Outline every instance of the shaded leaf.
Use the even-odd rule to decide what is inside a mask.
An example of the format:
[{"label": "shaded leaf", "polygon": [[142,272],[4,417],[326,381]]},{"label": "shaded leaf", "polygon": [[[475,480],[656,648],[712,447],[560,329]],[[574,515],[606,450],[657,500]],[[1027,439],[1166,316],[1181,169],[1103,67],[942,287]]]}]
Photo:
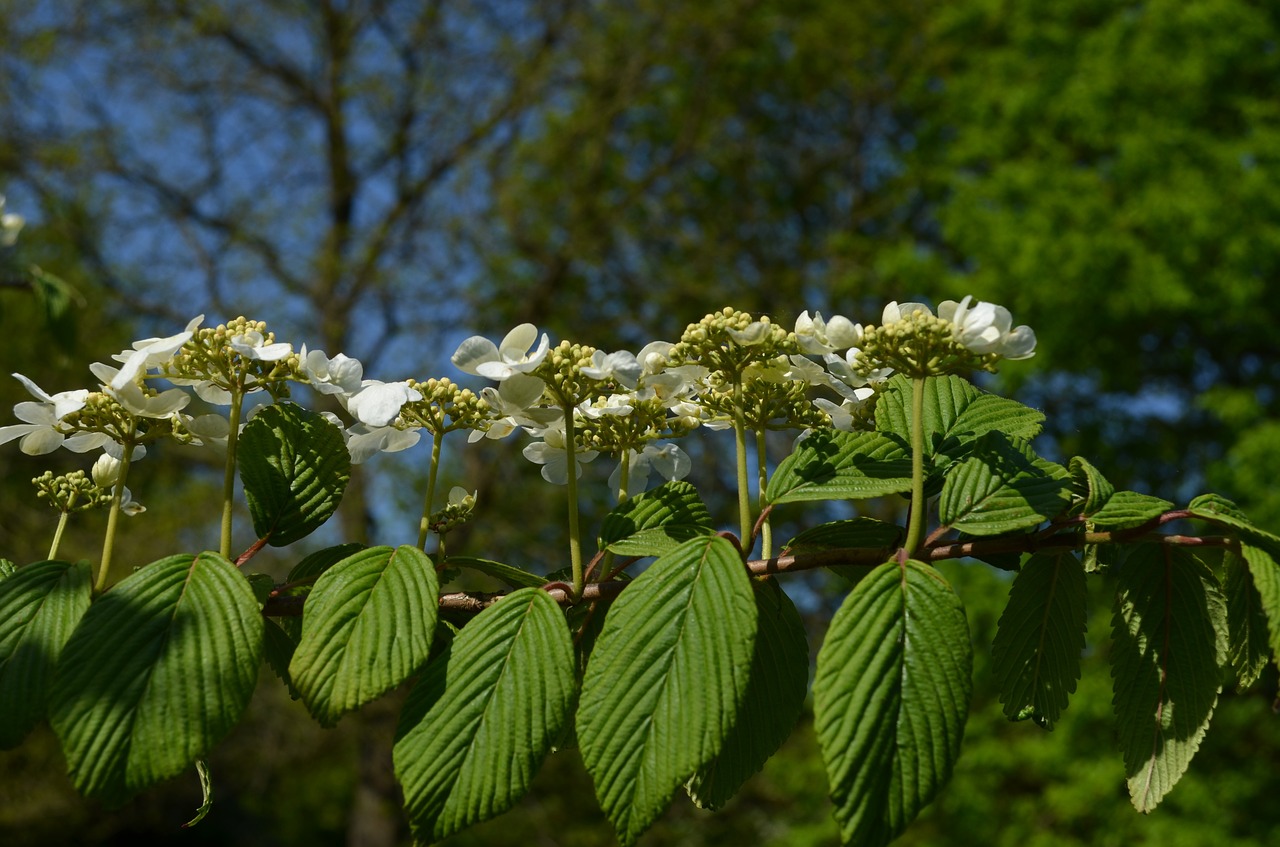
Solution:
[{"label": "shaded leaf", "polygon": [[416,547],[406,545],[398,548],[376,547],[360,551],[325,571],[316,582],[304,608],[301,637],[288,669],[290,679],[314,717],[325,726],[334,724],[342,714],[363,705],[404,681],[427,661],[438,610],[438,588],[434,567],[429,557]]},{"label": "shaded leaf", "polygon": [[1246,543],[1241,543],[1242,555],[1247,565],[1257,597],[1268,623],[1270,651],[1272,656],[1280,655],[1280,564],[1269,550]]},{"label": "shaded leaf", "polygon": [[756,602],[744,565],[734,545],[722,537],[691,540],[661,557],[634,580],[612,605],[586,669],[576,721],[583,761],[594,782],[597,797],[624,847],[630,847],[663,811],[678,788],[721,751],[723,741],[732,728],[749,681],[756,626]]},{"label": "shaded leaf", "polygon": [[809,661],[807,637],[801,618],[793,603],[774,579],[752,582],[756,600],[758,624],[748,687],[732,730],[724,741],[721,753],[697,770],[688,786],[689,794],[697,806],[713,809],[721,808],[751,776],[757,773],[788,737],[800,717],[807,693]]},{"label": "shaded leaf", "polygon": [[301,697],[292,684],[289,672],[289,666],[298,643],[295,635],[287,630],[276,619],[264,618],[264,657],[269,667],[287,687],[293,700]]},{"label": "shaded leaf", "polygon": [[28,565],[0,583],[0,717],[0,749],[15,747],[30,729],[46,716],[49,690],[59,655],[90,603],[93,575],[88,564],[57,561],[45,561]]},{"label": "shaded leaf", "polygon": [[449,647],[430,662],[416,685],[406,710],[413,722],[402,722],[393,753],[396,775],[404,791],[406,810],[418,838],[437,840],[508,810],[524,793],[571,712],[576,677],[574,651],[563,613],[546,591],[525,587],[489,607],[463,628]]},{"label": "shaded leaf", "polygon": [[231,562],[212,552],[198,555],[175,555],[147,565],[115,585],[88,609],[66,645],[56,671],[50,702],[50,719],[63,747],[72,781],[81,792],[117,805],[139,790],[180,773],[208,752],[239,720],[255,687],[262,655],[262,615],[246,580]]},{"label": "shaded leaf", "polygon": [[[885,557],[901,543],[905,533],[901,527],[871,518],[860,517],[825,523],[803,531],[788,542],[783,552],[791,555],[822,552],[838,549],[881,548],[885,550]],[[848,564],[827,565],[827,570],[854,585],[873,569],[875,565]]]},{"label": "shaded leaf", "polygon": [[1130,552],[1120,569],[1113,621],[1114,645],[1112,663],[1114,694],[1113,703],[1131,801],[1138,811],[1151,812],[1181,778],[1206,731],[1221,687],[1222,669],[1226,661],[1226,609],[1212,573],[1195,555],[1173,545],[1144,545]]},{"label": "shaded leaf", "polygon": [[843,842],[861,847],[880,847],[898,836],[949,779],[959,753],[971,690],[972,651],[966,618],[958,597],[938,572],[918,561],[884,563],[853,589],[833,619],[818,657],[814,689],[815,728],[822,750]]},{"label": "shaded leaf", "polygon": [[1085,645],[1085,575],[1080,561],[1068,553],[1035,554],[1023,566],[1014,580],[1007,605],[999,620],[997,633],[993,643],[993,669],[1005,715],[1011,719],[1034,718],[1039,725],[1050,731],[1064,709],[1080,675],[1080,658]]},{"label": "shaded leaf", "polygon": [[1050,463],[1040,462],[1026,441],[1009,437],[999,432],[989,432],[978,440],[971,455],[952,467],[946,477],[939,502],[940,519],[943,524],[975,536],[990,536],[1030,529],[1060,514],[1067,504],[1068,484],[1066,470]]},{"label": "shaded leaf", "polygon": [[306,579],[318,577],[332,566],[364,549],[365,545],[355,542],[351,542],[322,549],[307,555],[291,569],[286,579],[286,583],[297,582]]},{"label": "shaded leaf", "polygon": [[604,519],[598,541],[599,547],[625,556],[656,556],[672,550],[691,538],[715,534],[715,525],[695,486],[683,481],[671,481],[629,499],[612,510]]},{"label": "shaded leaf", "polygon": [[339,504],[350,476],[351,463],[341,430],[322,416],[291,403],[279,403],[265,407],[246,425],[240,437],[238,459],[246,499],[256,532],[272,546],[284,546],[305,537],[327,521]]},{"label": "shaded leaf", "polygon": [[[1228,549],[1224,556],[1224,589],[1228,626],[1228,665],[1239,689],[1243,690],[1256,682],[1271,656],[1268,622],[1260,594],[1254,584],[1248,564],[1242,555]],[[1275,567],[1274,563],[1259,563],[1264,567]]]},{"label": "shaded leaf", "polygon": [[1081,457],[1077,456],[1070,459],[1069,468],[1072,478],[1072,486],[1071,490],[1073,505],[1070,513],[1092,515],[1100,511],[1115,492],[1114,486],[1092,465]]},{"label": "shaded leaf", "polygon": [[476,571],[499,580],[514,588],[531,587],[540,587],[550,580],[546,577],[540,576],[510,565],[489,560],[464,556],[448,556],[447,565]]},{"label": "shaded leaf", "polygon": [[835,430],[816,430],[800,441],[794,451],[779,464],[767,486],[767,500],[776,504],[800,501],[871,498],[910,491],[911,485],[911,459],[907,446],[895,437],[879,433],[852,433]]}]

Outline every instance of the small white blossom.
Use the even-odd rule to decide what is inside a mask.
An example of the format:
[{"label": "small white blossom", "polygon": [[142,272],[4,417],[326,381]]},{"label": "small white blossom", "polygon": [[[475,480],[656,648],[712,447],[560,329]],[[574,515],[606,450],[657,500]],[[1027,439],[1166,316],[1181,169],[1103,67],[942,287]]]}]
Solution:
[{"label": "small white blossom", "polygon": [[995,353],[1006,359],[1015,360],[1028,358],[1034,355],[1036,341],[1034,333],[1030,327],[1024,325],[1013,329],[1011,313],[1004,307],[982,300],[971,306],[972,296],[967,296],[959,302],[945,301],[939,305],[939,317],[953,323],[956,341],[972,352],[980,355]]},{"label": "small white blossom", "polygon": [[815,312],[811,318],[806,310],[796,319],[795,334],[802,350],[809,354],[822,354],[831,353],[837,350],[860,346],[862,341],[863,327],[842,316],[835,316],[829,321],[825,321],[820,312]]},{"label": "small white blossom", "polygon": [[627,388],[635,388],[644,369],[636,357],[627,351],[619,351],[607,354],[598,350],[593,353],[591,366],[581,368],[581,373],[591,379],[599,380],[614,379]]},{"label": "small white blossom", "polygon": [[19,233],[25,223],[25,219],[20,215],[13,213],[4,213],[5,201],[4,195],[0,195],[0,247],[9,247],[15,244]]},{"label": "small white blossom", "polygon": [[526,323],[513,328],[498,345],[481,336],[472,336],[462,342],[451,358],[454,365],[464,372],[485,377],[497,381],[503,381],[518,373],[528,374],[537,368],[545,358],[549,350],[549,338],[543,333],[536,349],[529,352],[538,337],[537,328],[532,324]]},{"label": "small white blossom", "polygon": [[[568,482],[568,453],[566,447],[566,438],[563,422],[538,429],[531,433],[542,439],[525,446],[522,453],[527,459],[542,466],[541,475],[549,482],[562,485]],[[592,460],[599,454],[595,451],[587,451],[575,450],[575,462],[574,475],[575,479],[581,475],[582,465]]]},{"label": "small white blossom", "polygon": [[300,352],[300,369],[314,389],[321,394],[353,394],[361,388],[363,376],[363,367],[360,361],[340,353],[330,359],[322,350],[308,351],[304,343]]},{"label": "small white blossom", "polygon": [[[627,485],[627,492],[647,489],[649,479],[655,470],[665,480],[671,481],[684,479],[691,470],[692,463],[688,455],[674,443],[653,443],[645,445],[642,451],[630,451],[629,470]],[[608,480],[610,488],[615,491],[621,490],[621,477],[622,465],[620,461]]]},{"label": "small white blossom", "polygon": [[921,312],[932,315],[933,313],[929,306],[923,303],[915,302],[898,303],[897,301],[892,301],[883,308],[881,324],[885,326],[902,321],[914,313]]},{"label": "small white blossom", "polygon": [[419,429],[402,430],[389,426],[369,426],[362,424],[357,424],[346,431],[346,443],[353,464],[361,464],[380,452],[392,453],[407,449],[417,444],[421,437]]},{"label": "small white blossom", "polygon": [[227,345],[243,358],[260,361],[278,361],[289,355],[292,351],[292,344],[281,342],[267,344],[263,334],[255,329],[232,337],[227,341]]},{"label": "small white blossom", "polygon": [[173,356],[193,335],[195,330],[203,320],[204,315],[198,315],[190,321],[182,332],[163,338],[148,338],[134,342],[132,348],[114,356],[113,360],[124,363],[108,383],[110,388],[117,389],[132,383],[148,369],[160,366],[171,360]]},{"label": "small white blossom", "polygon": [[101,433],[85,433],[69,439],[58,429],[58,425],[64,417],[77,411],[84,407],[89,392],[83,389],[63,392],[50,395],[28,378],[20,374],[13,374],[39,402],[24,401],[14,405],[14,415],[24,423],[0,428],[0,445],[19,438],[19,448],[27,455],[42,455],[50,453],[63,446],[79,452],[95,449],[95,445],[76,449],[90,440],[103,441],[110,439]]},{"label": "small white blossom", "polygon": [[395,420],[404,404],[422,399],[421,393],[410,387],[406,381],[387,383],[376,380],[364,380],[360,389],[346,400],[347,411],[360,422],[371,428],[385,427]]}]

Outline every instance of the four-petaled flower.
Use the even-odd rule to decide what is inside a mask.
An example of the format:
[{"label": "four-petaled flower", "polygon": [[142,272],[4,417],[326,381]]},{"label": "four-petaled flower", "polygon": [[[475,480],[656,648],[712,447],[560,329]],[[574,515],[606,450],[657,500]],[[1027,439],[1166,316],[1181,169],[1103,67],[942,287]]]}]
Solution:
[{"label": "four-petaled flower", "polygon": [[513,328],[498,345],[481,336],[472,336],[463,341],[450,359],[463,372],[485,377],[497,381],[502,381],[516,374],[528,374],[537,368],[545,358],[549,350],[549,338],[543,333],[536,349],[529,352],[538,337],[537,328],[532,324],[526,323]]}]

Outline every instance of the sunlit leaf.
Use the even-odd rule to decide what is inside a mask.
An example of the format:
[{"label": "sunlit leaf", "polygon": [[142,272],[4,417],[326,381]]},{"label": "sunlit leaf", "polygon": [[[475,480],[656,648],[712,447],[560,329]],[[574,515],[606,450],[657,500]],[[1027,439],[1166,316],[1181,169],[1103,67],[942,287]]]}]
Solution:
[{"label": "sunlit leaf", "polygon": [[991,431],[979,439],[969,457],[952,466],[947,475],[938,505],[941,523],[974,536],[990,536],[1032,528],[1060,514],[1068,503],[1068,474],[1060,466],[1039,462],[1027,442]]},{"label": "sunlit leaf", "polygon": [[817,430],[804,438],[790,455],[780,463],[767,485],[767,499],[774,504],[815,500],[862,499],[909,491],[911,487],[911,459],[906,445],[895,437],[879,433],[851,433],[834,430]]},{"label": "sunlit leaf", "polygon": [[432,561],[418,548],[406,545],[398,548],[380,547],[364,549],[323,572],[305,602],[301,636],[288,669],[289,677],[314,717],[324,725],[333,725],[341,715],[379,696],[406,679],[427,661],[438,609],[437,580]]},{"label": "sunlit leaf", "polygon": [[655,556],[670,551],[689,539],[715,533],[715,524],[695,487],[684,481],[673,481],[631,498],[614,509],[605,517],[598,542],[601,549],[608,549],[617,554],[631,556]]},{"label": "sunlit leaf", "polygon": [[756,627],[756,602],[746,570],[734,545],[722,537],[691,540],[661,557],[631,583],[611,607],[586,670],[576,721],[583,761],[594,782],[597,797],[624,847],[632,845],[665,808],[677,790],[701,767],[719,754],[736,718],[749,681]]},{"label": "sunlit leaf", "polygon": [[62,743],[72,781],[81,792],[117,805],[139,790],[177,774],[205,755],[239,720],[255,687],[262,655],[263,629],[259,607],[245,578],[230,562],[212,552],[197,556],[175,555],[150,564],[132,574],[92,603],[66,645],[56,671],[50,702],[50,720]]},{"label": "sunlit leaf", "polygon": [[395,770],[404,792],[406,809],[417,837],[428,840],[440,839],[507,810],[523,795],[570,714],[576,678],[574,650],[563,612],[547,593],[534,587],[518,590],[485,610],[461,630],[450,646],[431,661],[414,688],[394,749]]},{"label": "sunlit leaf", "polygon": [[971,691],[972,651],[967,623],[959,598],[936,570],[916,561],[885,563],[855,586],[833,619],[818,657],[814,689],[815,728],[822,750],[843,842],[861,847],[880,847],[898,836],[949,779],[959,754]]}]

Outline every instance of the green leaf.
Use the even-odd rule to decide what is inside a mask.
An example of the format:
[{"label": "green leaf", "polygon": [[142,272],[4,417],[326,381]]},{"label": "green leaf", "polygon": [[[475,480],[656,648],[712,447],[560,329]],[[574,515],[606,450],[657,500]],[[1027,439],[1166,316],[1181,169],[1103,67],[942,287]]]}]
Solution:
[{"label": "green leaf", "polygon": [[92,575],[89,565],[45,560],[27,566],[0,582],[0,717],[0,750],[15,747],[32,727],[46,716],[50,686],[59,655],[91,601]]},{"label": "green leaf", "polygon": [[1068,483],[1066,470],[1050,463],[1040,462],[1025,440],[1012,438],[999,432],[989,432],[978,440],[971,455],[950,468],[944,483],[939,503],[940,520],[943,524],[974,536],[998,535],[1033,528],[1061,513],[1068,501]]},{"label": "green leaf", "polygon": [[1270,650],[1272,656],[1280,655],[1280,565],[1271,551],[1265,548],[1242,542],[1241,551],[1248,568],[1259,602],[1268,622]]},{"label": "green leaf", "polygon": [[1173,503],[1159,498],[1130,491],[1119,491],[1110,496],[1101,510],[1089,515],[1090,521],[1099,531],[1110,531],[1134,528],[1152,521],[1173,508]]},{"label": "green leaf", "polygon": [[804,501],[842,499],[864,499],[909,491],[911,487],[911,459],[906,445],[894,437],[880,433],[851,433],[834,430],[815,430],[799,442],[794,452],[781,462],[767,485],[767,500],[775,504]]},{"label": "green leaf", "polygon": [[447,560],[447,567],[459,567],[476,571],[500,580],[514,588],[532,587],[539,588],[549,581],[546,577],[540,576],[510,565],[489,560],[463,556],[449,556]]},{"label": "green leaf", "polygon": [[663,811],[679,787],[719,753],[737,715],[749,681],[756,626],[756,602],[745,567],[734,545],[722,537],[694,539],[660,557],[631,583],[612,605],[586,670],[576,720],[583,761],[594,782],[597,797],[624,847],[630,847]]},{"label": "green leaf", "polygon": [[1115,492],[1114,486],[1092,465],[1082,457],[1076,456],[1070,460],[1069,467],[1072,478],[1072,496],[1073,502],[1072,513],[1090,515],[1099,512]]},{"label": "green leaf", "polygon": [[[961,376],[926,377],[923,414],[926,456],[935,459],[934,465],[941,467],[968,452],[968,443],[989,431],[1000,431],[1008,435],[1029,440],[1039,434],[1044,417],[1042,413],[1009,399],[983,392]],[[894,433],[909,441],[911,435],[912,379],[897,374],[889,381],[877,400],[876,419],[878,429]]]},{"label": "green leaf", "polygon": [[334,565],[364,549],[365,545],[355,542],[351,542],[319,550],[307,555],[291,569],[285,581],[291,583],[306,579],[318,577]]},{"label": "green leaf", "polygon": [[350,476],[350,458],[340,429],[318,414],[291,403],[280,403],[265,407],[246,425],[240,437],[238,460],[247,503],[257,534],[273,546],[285,546],[308,535],[328,520],[338,506]]},{"label": "green leaf", "polygon": [[245,578],[229,561],[214,553],[169,556],[135,571],[92,604],[67,643],[57,667],[50,700],[50,719],[65,751],[71,780],[81,792],[115,806],[143,788],[178,774],[207,753],[239,720],[255,688],[262,654],[263,631],[259,607]]},{"label": "green leaf", "polygon": [[195,763],[202,792],[202,803],[192,820],[182,825],[182,828],[190,828],[200,823],[207,815],[211,811],[213,799],[213,791],[211,775],[207,761],[203,759],[197,759]]},{"label": "green leaf", "polygon": [[[1240,690],[1248,688],[1258,679],[1271,656],[1268,623],[1261,596],[1254,584],[1248,564],[1242,555],[1227,549],[1224,556],[1224,589],[1228,626],[1228,664]],[[1260,566],[1275,568],[1275,563],[1260,562]]]},{"label": "green leaf", "polygon": [[896,548],[903,537],[903,529],[897,525],[866,517],[860,517],[825,523],[805,530],[794,537],[784,546],[788,554],[814,553],[835,549],[883,548]]},{"label": "green leaf", "polygon": [[959,598],[937,571],[917,561],[884,563],[853,589],[833,619],[817,661],[814,689],[815,728],[822,750],[843,842],[861,847],[880,847],[898,836],[949,779],[959,753],[971,691],[972,651],[967,623]]},{"label": "green leaf", "polygon": [[343,714],[373,700],[405,680],[427,661],[438,610],[438,587],[434,567],[429,557],[416,547],[406,545],[394,549],[388,546],[367,548],[334,565],[319,577],[304,606],[301,638],[289,666],[289,676],[313,716],[324,726],[332,726]]},{"label": "green leaf", "polygon": [[276,619],[264,618],[264,657],[268,665],[287,687],[293,700],[301,697],[292,684],[288,669],[298,643],[293,634],[288,631]]},{"label": "green leaf", "polygon": [[1216,703],[1226,659],[1226,608],[1212,573],[1195,555],[1173,545],[1144,545],[1131,552],[1120,569],[1113,621],[1113,703],[1131,800],[1137,810],[1149,813],[1179,780],[1199,746]]},{"label": "green leaf", "polygon": [[698,807],[719,809],[734,795],[748,778],[757,773],[788,737],[803,711],[808,685],[809,654],[805,629],[796,607],[773,578],[763,581],[753,581],[757,610],[758,625],[748,687],[732,730],[724,741],[721,753],[697,770],[688,786],[690,796]]},{"label": "green leaf", "polygon": [[1005,715],[1011,719],[1034,718],[1039,725],[1050,731],[1064,709],[1080,675],[1080,658],[1085,645],[1085,575],[1080,561],[1068,553],[1045,553],[1032,556],[1023,566],[1014,580],[1007,605],[1000,618],[993,646],[993,667]]},{"label": "green leaf", "polygon": [[[822,524],[804,531],[790,540],[785,548],[785,552],[791,555],[822,552],[835,549],[881,548],[885,550],[885,557],[900,544],[905,531],[897,525],[865,517],[859,517]],[[833,564],[826,566],[828,570],[851,584],[855,584],[872,570],[876,565],[850,564]]]},{"label": "green leaf", "polygon": [[624,556],[657,556],[674,549],[691,538],[715,534],[715,524],[695,487],[685,481],[671,481],[649,491],[639,494],[616,507],[603,520],[598,546]]},{"label": "green leaf", "polygon": [[1192,500],[1188,507],[1188,511],[1198,518],[1233,529],[1237,535],[1258,547],[1266,548],[1272,557],[1280,557],[1280,536],[1262,530],[1253,525],[1245,515],[1230,500],[1214,494],[1204,494]]},{"label": "green leaf", "polygon": [[406,809],[417,838],[438,840],[508,810],[525,792],[571,712],[576,678],[574,650],[564,615],[550,595],[537,588],[523,588],[489,607],[463,628],[448,650],[433,659],[416,685],[406,712],[422,716],[401,729],[393,751],[396,775],[404,791]]}]

